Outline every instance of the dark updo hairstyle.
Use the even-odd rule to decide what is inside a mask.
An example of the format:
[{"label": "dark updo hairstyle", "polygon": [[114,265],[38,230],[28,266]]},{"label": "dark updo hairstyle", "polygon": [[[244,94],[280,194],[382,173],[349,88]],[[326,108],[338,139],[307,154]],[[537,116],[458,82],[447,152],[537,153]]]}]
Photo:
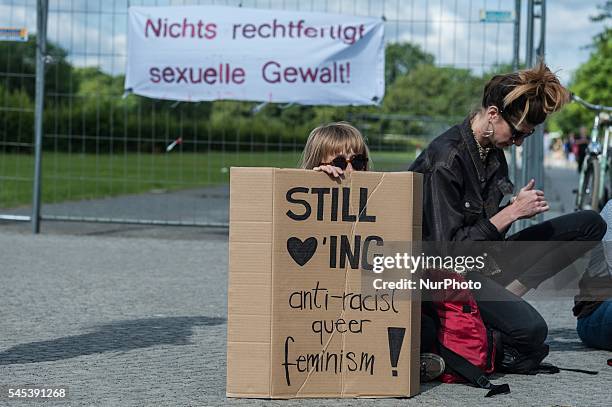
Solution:
[{"label": "dark updo hairstyle", "polygon": [[482,103],[482,107],[486,109],[491,106],[497,106],[503,118],[517,126],[524,122],[534,126],[543,122],[549,114],[559,110],[570,98],[569,92],[560,83],[558,77],[540,60],[535,67],[512,73],[494,76],[485,86]]}]

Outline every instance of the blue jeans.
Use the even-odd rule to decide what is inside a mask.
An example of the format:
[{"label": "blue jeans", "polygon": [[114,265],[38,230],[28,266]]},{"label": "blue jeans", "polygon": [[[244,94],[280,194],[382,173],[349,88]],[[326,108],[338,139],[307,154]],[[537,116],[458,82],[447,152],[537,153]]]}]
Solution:
[{"label": "blue jeans", "polygon": [[584,344],[590,347],[608,350],[612,350],[612,299],[604,302],[591,314],[585,317],[577,319],[577,331],[580,338]]}]

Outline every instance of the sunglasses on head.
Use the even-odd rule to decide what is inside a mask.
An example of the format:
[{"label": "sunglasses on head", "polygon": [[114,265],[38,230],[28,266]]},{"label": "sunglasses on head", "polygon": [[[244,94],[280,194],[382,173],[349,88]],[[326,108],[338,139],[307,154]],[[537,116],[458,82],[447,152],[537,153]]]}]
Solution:
[{"label": "sunglasses on head", "polygon": [[511,130],[511,137],[513,142],[518,139],[523,139],[530,136],[531,135],[535,132],[535,126],[531,131],[527,132],[524,132],[517,129],[511,121],[505,115],[503,111],[504,110],[499,110],[501,116],[506,122],[509,126]]},{"label": "sunglasses on head", "polygon": [[366,169],[368,160],[367,156],[362,154],[352,155],[349,159],[343,156],[337,156],[331,162],[323,163],[319,165],[332,165],[341,169],[344,170],[346,169],[349,162],[356,171],[362,171]]}]

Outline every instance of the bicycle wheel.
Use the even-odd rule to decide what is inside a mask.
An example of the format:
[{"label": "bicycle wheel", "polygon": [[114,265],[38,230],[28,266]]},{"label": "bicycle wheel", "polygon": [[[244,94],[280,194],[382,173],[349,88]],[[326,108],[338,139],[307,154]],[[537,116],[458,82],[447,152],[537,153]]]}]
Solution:
[{"label": "bicycle wheel", "polygon": [[578,209],[588,209],[599,210],[599,196],[598,192],[600,179],[600,164],[598,158],[588,158],[588,161],[583,164],[587,167],[584,170],[584,176],[580,191],[579,192],[579,199],[577,203]]},{"label": "bicycle wheel", "polygon": [[[611,199],[612,185],[612,177],[610,171],[612,169],[611,160],[609,157],[605,168],[600,169],[600,173],[602,173],[604,177],[599,180],[600,184],[600,189],[603,183],[603,193],[600,197],[599,204],[599,208],[602,209],[607,203]],[[604,161],[599,161],[602,163]]]}]

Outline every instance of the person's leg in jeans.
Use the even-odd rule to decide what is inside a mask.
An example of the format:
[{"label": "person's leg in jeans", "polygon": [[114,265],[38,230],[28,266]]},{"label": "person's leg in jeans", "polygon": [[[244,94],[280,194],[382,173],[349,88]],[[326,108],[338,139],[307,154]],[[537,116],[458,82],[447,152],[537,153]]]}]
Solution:
[{"label": "person's leg in jeans", "polygon": [[541,315],[527,302],[509,291],[501,285],[490,279],[476,272],[470,272],[467,276],[468,280],[480,282],[482,286],[480,290],[471,290],[477,302],[482,318],[486,325],[492,327],[501,333],[503,344],[512,346],[520,352],[527,353],[543,345],[548,333],[548,327]]},{"label": "person's leg in jeans", "polygon": [[577,331],[584,344],[590,347],[612,351],[612,299],[604,302],[591,314],[585,317],[577,319]]},{"label": "person's leg in jeans", "polygon": [[[495,259],[501,268],[503,272],[493,278],[499,283],[505,286],[518,295],[522,295],[530,289],[535,288],[543,281],[553,276],[590,250],[601,240],[606,231],[606,224],[599,214],[594,211],[580,211],[554,218],[536,225],[524,229],[508,237],[506,245],[509,249],[505,255]],[[530,244],[526,242],[551,242]],[[516,253],[516,248],[520,248],[520,253]]]}]

